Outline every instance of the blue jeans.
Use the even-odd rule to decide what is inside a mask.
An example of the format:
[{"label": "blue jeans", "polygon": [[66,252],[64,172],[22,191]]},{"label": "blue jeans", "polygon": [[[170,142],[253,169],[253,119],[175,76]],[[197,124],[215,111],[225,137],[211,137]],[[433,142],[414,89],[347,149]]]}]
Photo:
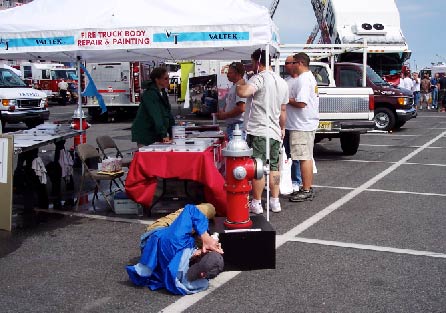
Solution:
[{"label": "blue jeans", "polygon": [[413,91],[414,101],[415,106],[418,106],[420,103],[420,93],[419,91],[415,91],[414,93]]},{"label": "blue jeans", "polygon": [[432,91],[432,105],[433,107],[437,107],[438,103],[438,89],[436,88],[435,87]]},{"label": "blue jeans", "polygon": [[[299,160],[293,160],[292,162],[291,173],[291,177],[293,185],[298,184],[296,185],[300,185],[302,184],[302,180]],[[291,158],[290,150],[289,131],[290,130],[285,130],[285,134],[283,142],[284,147],[288,158]]]},{"label": "blue jeans", "polygon": [[239,129],[243,130],[242,131],[242,139],[246,140],[246,133],[244,129],[243,128],[243,122],[236,122],[238,123],[227,124],[226,127],[226,131],[228,138],[228,140],[231,140],[233,137],[233,132],[235,129],[235,125],[239,125]]}]

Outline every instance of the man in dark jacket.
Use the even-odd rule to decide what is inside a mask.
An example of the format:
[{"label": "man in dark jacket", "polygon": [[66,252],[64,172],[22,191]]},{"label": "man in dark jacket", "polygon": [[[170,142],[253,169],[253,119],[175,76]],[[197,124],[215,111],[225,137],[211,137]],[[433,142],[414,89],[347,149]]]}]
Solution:
[{"label": "man in dark jacket", "polygon": [[440,73],[440,77],[438,81],[437,82],[437,88],[439,92],[438,95],[438,111],[441,112],[445,112],[445,107],[446,87],[446,78],[445,73]]},{"label": "man in dark jacket", "polygon": [[150,75],[150,82],[146,84],[147,88],[143,93],[141,102],[139,106],[138,111],[132,125],[132,141],[137,143],[138,147],[149,145],[155,142],[169,142],[172,127],[174,124],[174,120],[171,111],[171,107],[166,90],[169,85],[169,77],[166,68],[155,68]]}]

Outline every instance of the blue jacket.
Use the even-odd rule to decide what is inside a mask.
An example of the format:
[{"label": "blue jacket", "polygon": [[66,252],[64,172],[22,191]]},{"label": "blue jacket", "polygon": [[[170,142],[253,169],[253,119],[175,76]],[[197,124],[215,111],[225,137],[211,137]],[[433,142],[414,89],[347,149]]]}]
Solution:
[{"label": "blue jacket", "polygon": [[195,205],[186,205],[183,211],[173,223],[168,227],[157,229],[148,234],[142,235],[142,251],[140,260],[138,264],[126,267],[129,277],[135,285],[142,286],[146,286],[153,290],[164,288],[175,294],[186,294],[195,293],[207,289],[208,285],[208,279],[200,279],[190,282],[187,279],[186,274],[189,267],[189,260],[195,249],[195,241],[191,231],[194,230],[196,234],[201,235],[208,230],[208,219]]}]

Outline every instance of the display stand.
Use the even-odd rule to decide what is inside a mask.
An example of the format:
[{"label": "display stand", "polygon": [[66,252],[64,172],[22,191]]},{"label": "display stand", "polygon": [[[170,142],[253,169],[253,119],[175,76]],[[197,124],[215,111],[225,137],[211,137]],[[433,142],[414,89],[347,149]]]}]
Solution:
[{"label": "display stand", "polygon": [[250,216],[253,223],[251,229],[245,229],[229,230],[224,226],[225,217],[216,217],[213,223],[210,223],[210,230],[211,234],[215,232],[219,233],[219,238],[224,252],[223,256],[225,265],[225,270],[244,270],[267,269],[275,269],[275,258],[276,254],[275,243],[276,232],[271,225],[262,215]]},{"label": "display stand", "polygon": [[13,164],[13,155],[14,151],[13,140],[13,136],[9,135],[0,135],[0,230],[4,230],[11,231],[12,227],[12,199],[13,171],[12,172]]}]

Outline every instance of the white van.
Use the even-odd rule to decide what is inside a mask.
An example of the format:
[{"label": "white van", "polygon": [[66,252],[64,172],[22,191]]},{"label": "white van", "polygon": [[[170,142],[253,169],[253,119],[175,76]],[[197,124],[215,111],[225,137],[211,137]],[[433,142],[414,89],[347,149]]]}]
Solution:
[{"label": "white van", "polygon": [[27,86],[23,81],[10,66],[4,64],[0,64],[0,102],[1,100],[0,111],[1,125],[3,130],[6,123],[14,123],[23,122],[30,128],[34,127],[49,119],[49,114],[47,98],[45,93]]}]

